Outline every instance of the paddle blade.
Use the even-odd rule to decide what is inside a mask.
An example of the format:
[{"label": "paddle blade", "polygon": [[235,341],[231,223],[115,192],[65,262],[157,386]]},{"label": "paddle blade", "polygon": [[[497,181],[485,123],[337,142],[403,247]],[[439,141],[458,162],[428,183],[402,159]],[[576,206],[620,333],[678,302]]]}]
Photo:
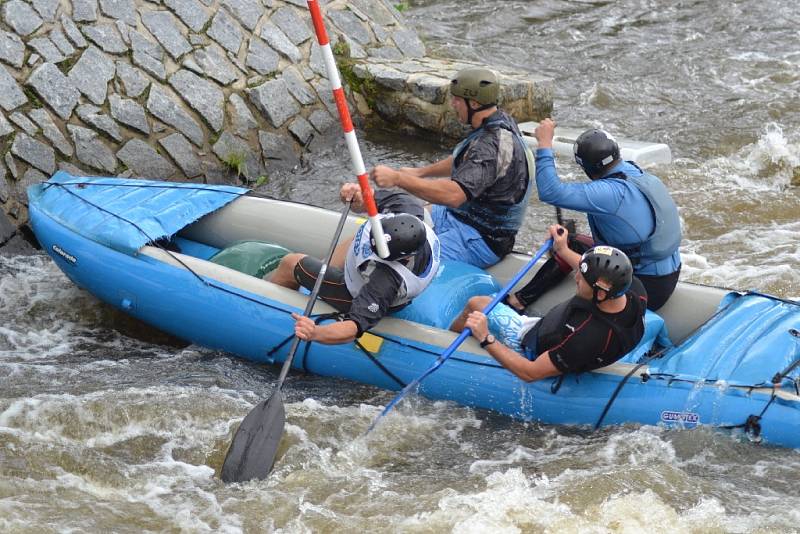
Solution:
[{"label": "paddle blade", "polygon": [[282,436],[285,423],[285,411],[280,391],[275,391],[268,399],[261,402],[249,412],[240,425],[229,448],[222,468],[221,479],[226,483],[247,481],[253,479],[263,479],[267,477],[273,466],[277,450]]}]

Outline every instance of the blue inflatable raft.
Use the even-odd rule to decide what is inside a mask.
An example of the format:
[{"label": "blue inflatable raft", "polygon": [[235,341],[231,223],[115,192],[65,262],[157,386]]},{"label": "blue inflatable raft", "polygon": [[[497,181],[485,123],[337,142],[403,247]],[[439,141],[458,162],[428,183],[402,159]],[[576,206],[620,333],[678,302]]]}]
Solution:
[{"label": "blue inflatable raft", "polygon": [[[340,214],[317,207],[260,197],[242,188],[128,179],[73,177],[60,171],[47,182],[28,188],[31,226],[45,250],[72,281],[102,300],[159,329],[199,345],[227,351],[257,362],[281,363],[287,355],[292,327],[291,312],[302,312],[308,296],[267,282],[259,277],[278,249],[323,256]],[[638,347],[621,361],[594,372],[524,383],[500,366],[470,338],[444,365],[421,384],[421,395],[491,410],[516,418],[546,423],[600,426],[627,423],[741,428],[752,438],[787,447],[800,447],[800,333],[800,305],[771,296],[682,283],[659,315],[647,313],[647,333]],[[446,263],[431,288],[400,314],[383,320],[357,343],[332,346],[313,344],[301,348],[293,366],[320,375],[343,378],[395,390],[422,374],[457,335],[444,329],[470,296],[490,293],[515,275],[530,258],[523,254],[510,254],[486,273],[458,263]],[[574,292],[573,282],[567,281],[538,302],[529,313],[539,315]],[[362,220],[351,216],[343,235],[352,235]],[[334,310],[319,302],[314,313],[324,314]],[[251,250],[254,256],[242,260],[240,250]],[[221,261],[238,255],[239,261]]]}]

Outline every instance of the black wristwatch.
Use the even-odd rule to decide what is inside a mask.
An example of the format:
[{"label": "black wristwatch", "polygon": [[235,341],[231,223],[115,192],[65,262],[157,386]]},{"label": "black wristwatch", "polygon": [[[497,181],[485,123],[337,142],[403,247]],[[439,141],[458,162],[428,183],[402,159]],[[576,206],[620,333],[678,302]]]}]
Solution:
[{"label": "black wristwatch", "polygon": [[490,332],[481,343],[480,341],[480,346],[481,348],[485,348],[489,345],[495,343],[496,339]]}]

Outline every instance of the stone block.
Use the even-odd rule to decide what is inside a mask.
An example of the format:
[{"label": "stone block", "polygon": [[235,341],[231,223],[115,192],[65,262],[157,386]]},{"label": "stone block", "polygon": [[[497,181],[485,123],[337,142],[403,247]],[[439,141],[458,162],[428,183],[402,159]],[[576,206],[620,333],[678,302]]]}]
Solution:
[{"label": "stone block", "polygon": [[22,90],[14,77],[8,71],[5,67],[0,66],[0,107],[7,111],[12,110],[24,104],[28,101]]},{"label": "stone block", "polygon": [[204,48],[195,50],[193,57],[203,71],[205,75],[215,80],[224,85],[228,85],[238,79],[239,73],[236,68],[218,49],[218,45],[209,45]]},{"label": "stone block", "polygon": [[114,62],[95,46],[88,46],[69,72],[68,77],[73,86],[77,88],[95,104],[101,105],[105,102],[108,88],[108,82],[115,77],[116,70]]},{"label": "stone block", "polygon": [[123,98],[116,94],[112,94],[109,98],[111,116],[119,122],[129,127],[133,128],[146,135],[150,135],[150,129],[144,108],[135,101],[130,99]]},{"label": "stone block", "polygon": [[33,87],[37,94],[64,120],[68,120],[81,95],[69,79],[52,63],[44,63],[35,69],[28,78],[28,84]]},{"label": "stone block", "polygon": [[115,25],[108,23],[100,23],[90,26],[84,26],[82,29],[85,36],[105,52],[113,54],[123,54],[128,51],[128,47],[122,39]]},{"label": "stone block", "polygon": [[197,146],[202,146],[204,139],[203,129],[182,107],[179,103],[175,102],[166,92],[157,85],[152,85],[147,102],[147,109],[156,117],[165,123],[173,127],[184,135]]},{"label": "stone block", "polygon": [[185,69],[178,71],[169,78],[169,83],[182,98],[205,119],[214,131],[221,131],[224,121],[224,95],[221,89],[215,84]]},{"label": "stone block", "polygon": [[[270,19],[275,25],[281,29],[294,45],[298,45],[306,41],[314,35],[309,27],[310,20],[310,16],[303,17],[299,14],[298,10],[292,7],[286,6],[278,9],[271,15]],[[303,13],[309,13],[306,8]]]},{"label": "stone block", "polygon": [[43,25],[43,21],[32,7],[27,3],[20,0],[12,0],[3,4],[1,9],[4,22],[13,29],[16,34],[23,36],[30,35]]},{"label": "stone block", "polygon": [[299,113],[300,109],[294,98],[290,95],[286,81],[283,78],[275,80],[269,81],[254,88],[247,90],[248,96],[255,106],[265,115],[275,128],[279,128],[290,118]]},{"label": "stone block", "polygon": [[257,0],[222,0],[221,4],[229,9],[235,18],[248,30],[253,31],[264,12],[263,5]]},{"label": "stone block", "polygon": [[225,9],[219,9],[213,19],[211,25],[206,34],[213,39],[224,48],[234,54],[238,53],[243,37],[243,31],[237,22],[229,15]]},{"label": "stone block", "polygon": [[0,60],[4,61],[9,64],[17,68],[21,67],[23,63],[25,52],[25,45],[19,37],[13,33],[0,30]]},{"label": "stone block", "polygon": [[71,157],[73,153],[73,147],[66,138],[57,126],[48,112],[44,109],[34,109],[29,112],[29,116],[39,125],[44,135],[60,153],[67,157]]},{"label": "stone block", "polygon": [[141,14],[142,21],[145,26],[156,39],[164,48],[170,56],[177,60],[186,53],[190,52],[193,48],[183,36],[176,19],[170,12],[162,11],[148,11]]},{"label": "stone block", "polygon": [[139,139],[131,139],[116,153],[117,157],[131,170],[134,177],[164,180],[168,179],[176,172],[176,168],[166,159],[159,154],[155,149],[145,142]]},{"label": "stone block", "polygon": [[187,178],[192,178],[200,175],[203,171],[203,167],[200,160],[196,156],[191,144],[184,136],[179,133],[174,133],[159,140],[159,142],[166,151],[169,156],[175,161]]},{"label": "stone block", "polygon": [[281,29],[271,22],[267,21],[263,25],[259,36],[270,45],[275,50],[289,59],[293,63],[298,63],[302,61],[303,57],[300,51],[284,33]]},{"label": "stone block", "polygon": [[99,0],[101,12],[105,15],[114,19],[119,20],[135,28],[137,24],[137,12],[134,0]]},{"label": "stone block", "polygon": [[98,170],[108,173],[114,173],[117,165],[117,161],[113,151],[100,140],[97,133],[90,129],[70,124],[68,124],[67,129],[72,138],[75,148],[76,156],[81,163]]}]

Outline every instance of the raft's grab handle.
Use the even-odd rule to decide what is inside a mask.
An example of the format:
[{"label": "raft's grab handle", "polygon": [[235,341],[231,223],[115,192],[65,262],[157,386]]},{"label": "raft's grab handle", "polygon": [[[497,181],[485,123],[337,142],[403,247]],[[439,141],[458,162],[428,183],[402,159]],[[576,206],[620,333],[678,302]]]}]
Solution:
[{"label": "raft's grab handle", "polygon": [[[797,367],[800,365],[800,354],[789,366],[779,373],[775,374],[772,379],[772,382],[775,386],[779,386],[783,379]],[[798,353],[800,353],[800,332],[796,329],[792,328],[788,330],[789,335],[793,336],[798,343]]]}]

